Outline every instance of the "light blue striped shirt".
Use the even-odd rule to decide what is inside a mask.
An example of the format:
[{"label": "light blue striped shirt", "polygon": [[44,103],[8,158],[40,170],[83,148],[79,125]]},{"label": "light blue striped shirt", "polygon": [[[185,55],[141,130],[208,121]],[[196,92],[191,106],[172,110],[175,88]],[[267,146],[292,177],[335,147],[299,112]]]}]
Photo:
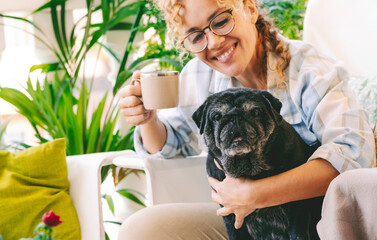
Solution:
[{"label": "light blue striped shirt", "polygon": [[[285,71],[287,89],[278,89],[276,83],[280,76],[274,69],[278,58],[275,54],[269,52],[268,57],[267,83],[269,91],[282,102],[281,114],[285,120],[291,124],[308,145],[312,145],[319,141],[322,145],[313,154],[308,160],[319,158],[326,159],[340,172],[361,167],[372,167],[375,162],[375,142],[366,111],[361,109],[348,85],[349,76],[340,63],[318,52],[310,44],[300,41],[286,39],[282,37],[283,41],[290,52],[291,59],[288,67]],[[210,94],[234,87],[244,87],[237,80],[212,69],[196,58],[188,63],[180,74],[180,96],[178,108],[159,110],[158,115],[167,128],[167,142],[161,151],[150,156],[165,158],[171,158],[178,155],[191,156],[206,150],[198,129],[191,117],[193,113],[205,100]],[[142,144],[139,126],[135,132],[135,150],[142,155],[148,155]]]}]

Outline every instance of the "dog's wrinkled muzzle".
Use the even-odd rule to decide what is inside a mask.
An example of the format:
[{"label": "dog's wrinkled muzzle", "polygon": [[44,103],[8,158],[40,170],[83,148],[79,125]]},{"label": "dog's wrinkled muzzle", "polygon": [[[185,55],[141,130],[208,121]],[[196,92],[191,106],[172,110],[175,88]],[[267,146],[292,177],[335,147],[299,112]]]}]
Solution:
[{"label": "dog's wrinkled muzzle", "polygon": [[253,127],[244,120],[236,116],[236,117],[232,118],[222,125],[220,132],[218,142],[219,140],[220,149],[222,149],[231,155],[236,154],[241,154],[239,153],[245,154],[251,151],[251,147],[255,141],[256,133]]}]

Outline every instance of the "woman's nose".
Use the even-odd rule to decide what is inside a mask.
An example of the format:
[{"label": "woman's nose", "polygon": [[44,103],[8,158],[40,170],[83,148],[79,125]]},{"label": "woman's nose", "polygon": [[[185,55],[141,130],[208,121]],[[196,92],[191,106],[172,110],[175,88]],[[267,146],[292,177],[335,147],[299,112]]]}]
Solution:
[{"label": "woman's nose", "polygon": [[209,50],[213,49],[217,49],[223,46],[222,44],[225,40],[225,36],[221,36],[217,35],[211,31],[208,31],[207,35],[207,39],[208,43],[207,42],[207,47]]}]

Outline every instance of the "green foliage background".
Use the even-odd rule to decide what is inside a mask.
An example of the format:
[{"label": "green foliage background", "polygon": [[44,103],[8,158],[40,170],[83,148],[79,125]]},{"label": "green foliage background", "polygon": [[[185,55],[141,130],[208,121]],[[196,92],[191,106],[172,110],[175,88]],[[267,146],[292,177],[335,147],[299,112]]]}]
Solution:
[{"label": "green foliage background", "polygon": [[293,39],[302,39],[303,21],[306,8],[306,4],[307,0],[262,0],[260,5],[261,9],[265,10],[267,15],[272,21],[277,29],[279,29],[282,34],[288,38]]},{"label": "green foliage background", "polygon": [[[23,18],[1,14],[0,17],[16,19],[24,22],[34,27],[35,32],[34,37],[54,53],[58,61],[46,64],[34,65],[29,71],[41,70],[54,78],[47,79],[46,75],[41,75],[37,84],[33,86],[29,77],[25,91],[9,88],[0,88],[0,97],[14,106],[20,114],[26,117],[36,132],[36,136],[41,143],[48,141],[41,131],[47,132],[52,139],[64,137],[67,141],[67,154],[71,155],[122,150],[127,149],[133,149],[133,127],[125,136],[121,135],[119,130],[115,129],[119,112],[114,101],[114,97],[119,89],[131,76],[133,71],[150,64],[159,63],[160,69],[167,69],[182,70],[182,64],[175,49],[166,48],[165,43],[166,26],[151,1],[147,0],[132,2],[124,0],[101,0],[101,5],[95,6],[93,0],[86,0],[87,13],[75,23],[71,32],[67,33],[66,22],[66,4],[68,0],[52,0],[30,13],[29,17],[45,10],[50,13],[55,43],[49,43],[47,39],[47,33],[29,18]],[[89,113],[88,107],[92,91],[93,78],[87,75],[79,76],[89,51],[94,51],[94,46],[108,52],[120,65],[116,82],[111,92],[105,93],[96,109]],[[109,46],[104,45],[104,38],[109,31],[129,31],[129,38],[125,42],[125,51],[120,59]],[[134,41],[137,33],[143,33],[151,28],[155,30],[154,42],[150,42],[146,54],[132,62],[129,57],[136,48]],[[102,21],[98,23],[93,23],[93,15],[99,11],[102,15]],[[28,146],[27,142],[21,145]]]}]

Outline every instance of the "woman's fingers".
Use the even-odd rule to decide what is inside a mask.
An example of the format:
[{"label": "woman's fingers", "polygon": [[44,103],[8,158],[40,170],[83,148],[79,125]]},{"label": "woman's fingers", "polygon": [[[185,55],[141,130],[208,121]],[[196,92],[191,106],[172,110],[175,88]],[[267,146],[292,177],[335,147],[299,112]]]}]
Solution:
[{"label": "woman's fingers", "polygon": [[[128,85],[119,90],[119,97],[118,106],[122,115],[123,115],[128,123],[137,126],[145,123],[149,121],[155,115],[153,111],[145,109],[141,99],[140,100],[141,93],[141,89],[140,85],[137,80],[133,85]],[[134,72],[132,79],[136,79],[140,77],[140,72]]]},{"label": "woman's fingers", "polygon": [[208,177],[208,181],[213,190],[216,190],[214,191],[218,192],[218,189],[221,183],[221,182],[216,179],[212,177]]},{"label": "woman's fingers", "polygon": [[136,85],[127,85],[125,86],[119,90],[119,95],[120,99],[125,98],[131,96],[141,96],[141,87]]},{"label": "woman's fingers", "polygon": [[218,204],[222,204],[221,197],[213,190],[211,195],[212,201]]},{"label": "woman's fingers", "polygon": [[[234,225],[235,228],[238,229],[242,227],[245,217],[255,210],[254,206],[247,203],[242,202],[238,196],[237,191],[242,191],[242,188],[239,188],[240,184],[244,182],[239,179],[234,179],[227,176],[223,181],[219,181],[212,177],[208,177],[208,181],[212,188],[213,189],[212,194],[212,200],[216,203],[223,206],[223,207],[217,210],[217,216],[227,216],[234,213],[236,217]],[[233,187],[237,185],[238,187]]]},{"label": "woman's fingers", "polygon": [[223,171],[223,170],[219,163],[214,159],[214,160],[216,167]]},{"label": "woman's fingers", "polygon": [[134,73],[133,71],[132,78],[133,79],[140,79],[140,75],[141,71],[135,71]]},{"label": "woman's fingers", "polygon": [[218,216],[227,216],[233,213],[234,212],[229,209],[230,208],[223,207],[222,207],[218,209],[216,213]]},{"label": "woman's fingers", "polygon": [[240,229],[242,227],[244,220],[244,218],[247,216],[241,216],[237,214],[236,213],[236,217],[234,226],[236,229]]},{"label": "woman's fingers", "polygon": [[140,114],[134,115],[125,115],[121,110],[122,115],[126,117],[125,118],[128,123],[133,125],[136,126],[143,124],[150,116],[150,112],[145,112]]},{"label": "woman's fingers", "polygon": [[[216,213],[219,216],[227,216],[231,214],[235,214],[235,220],[234,227],[237,229],[241,228],[244,222],[245,217],[250,214],[250,210],[247,209],[243,207],[237,206],[239,207],[234,206],[236,207],[223,207],[218,209]],[[252,210],[251,212],[253,212]]]},{"label": "woman's fingers", "polygon": [[[121,98],[118,102],[118,106],[120,110],[130,110],[130,109],[134,110],[145,111],[145,109],[141,101],[138,97],[134,96],[126,96],[128,97]],[[136,109],[133,109],[134,108]]]}]

